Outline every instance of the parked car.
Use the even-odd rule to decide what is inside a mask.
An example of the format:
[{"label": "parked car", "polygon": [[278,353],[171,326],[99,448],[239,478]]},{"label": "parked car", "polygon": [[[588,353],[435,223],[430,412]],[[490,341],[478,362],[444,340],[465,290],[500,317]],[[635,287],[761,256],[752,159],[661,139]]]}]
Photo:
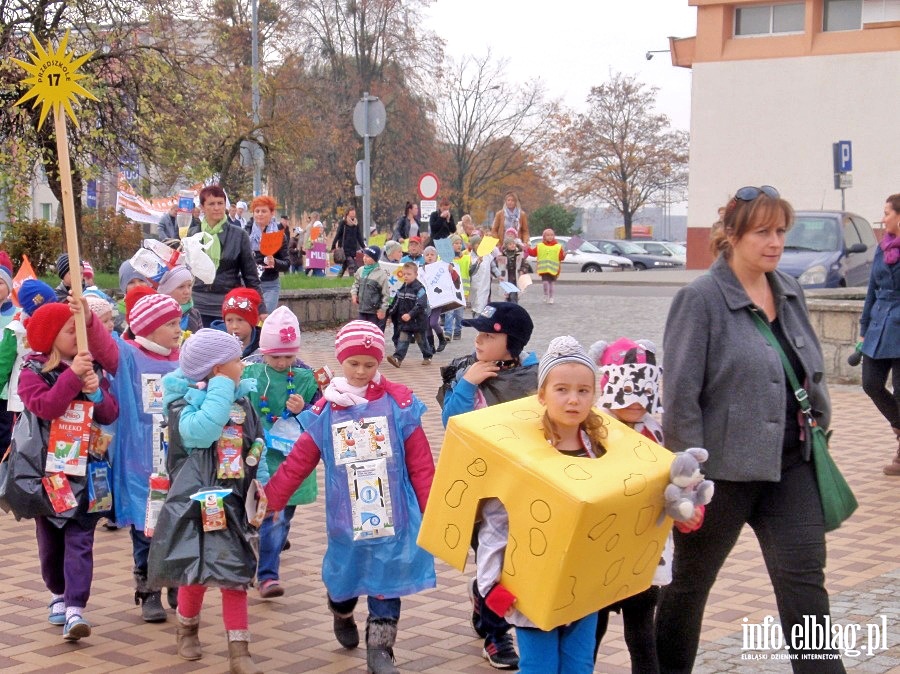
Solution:
[{"label": "parked car", "polygon": [[[634,269],[632,262],[628,258],[606,254],[589,242],[584,241],[577,250],[571,251],[567,250],[566,257],[562,264],[562,272],[580,272],[595,273],[603,271],[629,271]],[[524,260],[530,274],[536,270],[536,258],[528,257]],[[571,236],[556,236],[557,241],[565,248]],[[541,240],[541,236],[529,238],[529,245],[534,248]]]},{"label": "parked car", "polygon": [[625,257],[633,262],[634,270],[683,268],[684,264],[669,256],[656,255],[648,253],[640,246],[630,241],[618,240],[592,240],[589,242],[598,247],[602,252],[613,255]]},{"label": "parked car", "polygon": [[683,266],[686,262],[686,248],[679,244],[671,242],[659,241],[633,241],[631,242],[639,246],[649,253],[655,255],[659,255],[678,262]]},{"label": "parked car", "polygon": [[845,211],[796,211],[793,225],[786,234],[784,252],[777,268],[795,277],[805,288],[864,286],[868,284],[877,241],[870,223],[861,216]]}]

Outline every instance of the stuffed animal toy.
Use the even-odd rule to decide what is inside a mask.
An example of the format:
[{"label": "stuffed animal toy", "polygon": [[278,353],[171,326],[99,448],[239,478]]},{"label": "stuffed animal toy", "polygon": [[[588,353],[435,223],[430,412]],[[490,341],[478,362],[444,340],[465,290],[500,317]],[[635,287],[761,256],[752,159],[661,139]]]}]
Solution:
[{"label": "stuffed animal toy", "polygon": [[670,469],[670,483],[664,491],[665,505],[665,513],[678,522],[690,521],[696,506],[704,506],[711,501],[714,491],[714,483],[704,478],[699,465],[708,459],[708,453],[706,449],[694,447],[675,454],[675,458]]}]

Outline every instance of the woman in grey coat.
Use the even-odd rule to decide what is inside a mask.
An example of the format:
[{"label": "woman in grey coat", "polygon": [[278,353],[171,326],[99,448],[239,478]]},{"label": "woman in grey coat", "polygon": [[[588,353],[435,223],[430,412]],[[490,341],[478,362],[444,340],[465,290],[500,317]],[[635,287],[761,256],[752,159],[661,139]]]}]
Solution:
[{"label": "woman in grey coat", "polygon": [[[820,345],[810,324],[802,291],[796,280],[776,270],[794,210],[772,187],[742,187],[726,206],[723,228],[714,234],[710,245],[718,257],[707,274],[677,292],[669,313],[664,336],[664,434],[673,452],[697,445],[708,449],[707,475],[716,482],[716,495],[706,509],[704,526],[689,535],[674,532],[675,548],[672,583],[662,590],[657,627],[657,645],[661,672],[690,672],[696,656],[706,601],[719,571],[736,542],[744,524],[749,524],[757,536],[776,596],[783,634],[792,635],[795,624],[802,635],[805,618],[822,625],[829,615],[829,599],[823,582],[826,554],[824,520],[806,436],[802,431],[800,411],[779,357],[760,332],[751,311],[766,319],[807,391],[819,423],[827,428],[830,418],[830,402],[823,378],[823,360]],[[795,672],[845,672],[840,659],[797,660],[790,660]],[[833,650],[809,647],[800,639],[790,645],[790,653],[837,654]]]}]

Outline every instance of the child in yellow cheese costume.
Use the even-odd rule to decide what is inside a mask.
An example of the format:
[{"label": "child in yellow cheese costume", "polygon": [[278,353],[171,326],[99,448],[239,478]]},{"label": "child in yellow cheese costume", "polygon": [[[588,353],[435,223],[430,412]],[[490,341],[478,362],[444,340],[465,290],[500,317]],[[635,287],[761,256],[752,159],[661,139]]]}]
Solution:
[{"label": "child in yellow cheese costume", "polygon": [[[524,615],[515,608],[516,597],[500,583],[508,537],[508,515],[499,499],[492,498],[484,502],[481,511],[483,522],[478,534],[477,586],[488,607],[516,626],[520,652],[520,671],[524,674],[534,673],[587,674],[594,670],[593,655],[597,617],[595,613],[548,631],[540,630]],[[546,354],[541,358],[538,375],[538,399],[545,408],[542,424],[547,441],[561,453],[574,457],[595,458],[605,453],[603,442],[605,432],[602,422],[592,407],[595,399],[597,370],[591,358],[574,338],[566,336],[553,339]]]}]

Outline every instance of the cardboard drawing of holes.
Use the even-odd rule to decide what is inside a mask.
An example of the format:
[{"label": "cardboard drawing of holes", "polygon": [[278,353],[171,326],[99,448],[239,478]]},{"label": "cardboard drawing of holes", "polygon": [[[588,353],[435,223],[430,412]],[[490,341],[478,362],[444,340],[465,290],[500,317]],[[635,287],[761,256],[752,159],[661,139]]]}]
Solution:
[{"label": "cardboard drawing of holes", "polygon": [[487,463],[481,458],[476,458],[467,467],[467,473],[475,477],[483,477],[487,471]]},{"label": "cardboard drawing of holes", "polygon": [[549,521],[551,516],[551,512],[549,504],[545,501],[541,500],[536,500],[531,503],[530,509],[532,518],[539,523],[545,523]]},{"label": "cardboard drawing of holes", "polygon": [[640,536],[646,532],[654,521],[654,517],[655,507],[651,505],[647,505],[640,509],[637,514],[634,528],[635,535]]},{"label": "cardboard drawing of holes", "polygon": [[461,537],[460,529],[456,525],[450,524],[445,528],[444,535],[444,540],[448,547],[454,550],[459,544]]},{"label": "cardboard drawing of holes", "polygon": [[624,481],[624,496],[634,496],[641,493],[646,489],[647,485],[646,477],[642,474],[631,473]]},{"label": "cardboard drawing of holes", "polygon": [[658,564],[662,552],[656,541],[650,541],[635,561],[633,569],[633,573],[637,575],[642,573],[647,569],[648,565],[654,564]]},{"label": "cardboard drawing of holes", "polygon": [[547,539],[545,534],[538,528],[531,528],[529,532],[529,547],[531,554],[537,557],[544,555],[547,549]]},{"label": "cardboard drawing of holes", "polygon": [[620,537],[618,534],[614,534],[607,542],[605,548],[607,552],[611,552],[616,546],[619,543]]},{"label": "cardboard drawing of holes", "polygon": [[501,442],[507,440],[519,440],[520,438],[512,428],[508,426],[500,424],[489,426],[483,428],[486,435],[490,434],[492,442]]},{"label": "cardboard drawing of holes", "polygon": [[640,442],[637,446],[634,447],[634,454],[637,459],[647,462],[655,462],[659,460],[650,446],[644,442]]},{"label": "cardboard drawing of holes", "polygon": [[503,568],[503,573],[514,577],[516,573],[518,544],[517,539],[511,534],[509,534],[507,544],[506,557]]},{"label": "cardboard drawing of holes", "polygon": [[611,585],[619,575],[623,566],[624,558],[620,558],[611,562],[604,575],[604,585],[607,586]]},{"label": "cardboard drawing of holes", "polygon": [[586,480],[590,480],[593,476],[583,468],[581,466],[574,464],[568,464],[564,470],[564,474],[570,479],[579,481]]},{"label": "cardboard drawing of holes", "polygon": [[566,608],[575,602],[575,588],[577,581],[576,576],[569,576],[568,581],[568,587],[562,591],[562,594],[559,598],[559,603],[554,605],[554,610],[561,610]]},{"label": "cardboard drawing of holes", "polygon": [[588,534],[589,539],[593,541],[599,540],[613,525],[616,519],[616,514],[611,513],[600,522],[592,527]]},{"label": "cardboard drawing of holes", "polygon": [[452,508],[458,508],[462,502],[464,494],[468,487],[467,483],[461,480],[455,480],[445,494],[444,499],[446,504]]},{"label": "cardboard drawing of holes", "polygon": [[536,419],[540,418],[540,414],[533,410],[519,410],[512,412],[511,416],[524,421]]}]

